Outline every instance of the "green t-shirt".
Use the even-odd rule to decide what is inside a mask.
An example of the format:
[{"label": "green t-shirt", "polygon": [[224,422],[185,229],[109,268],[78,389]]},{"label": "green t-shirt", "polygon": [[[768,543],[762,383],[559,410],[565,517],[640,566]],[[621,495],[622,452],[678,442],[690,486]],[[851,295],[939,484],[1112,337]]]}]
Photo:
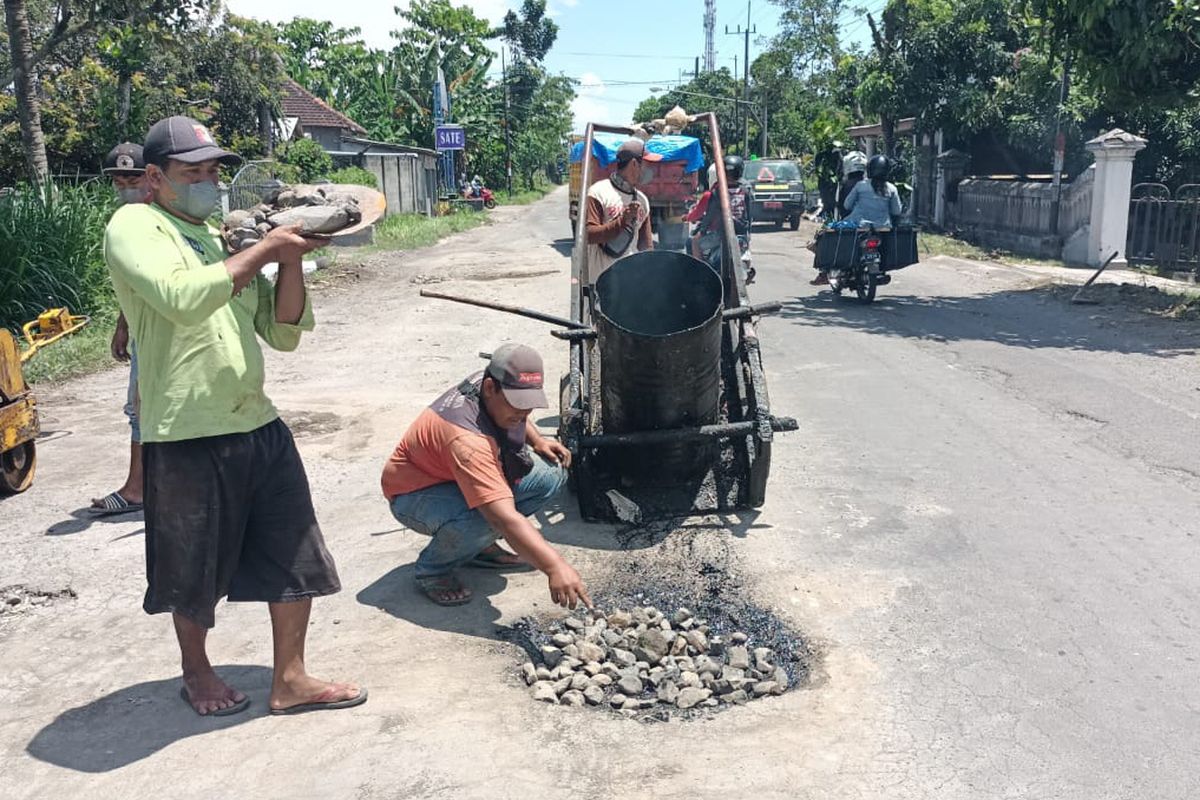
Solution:
[{"label": "green t-shirt", "polygon": [[119,208],[108,224],[104,239],[105,256],[120,305],[138,349],[141,430],[143,442],[164,442],[251,431],[277,419],[278,413],[264,392],[264,361],[256,333],[276,350],[291,351],[298,346],[301,334],[314,326],[310,299],[306,297],[303,314],[297,325],[276,322],[273,284],[260,275],[234,297],[233,283],[224,263],[226,255],[221,237],[212,226],[187,223],[155,205],[131,204]]}]

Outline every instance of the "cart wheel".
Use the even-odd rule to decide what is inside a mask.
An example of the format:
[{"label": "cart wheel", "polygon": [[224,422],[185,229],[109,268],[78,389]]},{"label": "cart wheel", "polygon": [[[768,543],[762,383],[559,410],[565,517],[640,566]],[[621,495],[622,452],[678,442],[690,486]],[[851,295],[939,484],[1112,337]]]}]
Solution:
[{"label": "cart wheel", "polygon": [[34,441],[29,441],[0,454],[0,493],[9,493],[13,494],[23,492],[31,485],[34,475],[36,463],[36,453]]},{"label": "cart wheel", "polygon": [[868,273],[863,276],[864,280],[859,282],[856,286],[856,292],[859,300],[865,304],[873,302],[875,298],[878,284],[878,276],[872,273]]},{"label": "cart wheel", "polygon": [[801,217],[798,215],[790,218],[789,222],[791,231],[795,231],[799,229],[801,222]]}]

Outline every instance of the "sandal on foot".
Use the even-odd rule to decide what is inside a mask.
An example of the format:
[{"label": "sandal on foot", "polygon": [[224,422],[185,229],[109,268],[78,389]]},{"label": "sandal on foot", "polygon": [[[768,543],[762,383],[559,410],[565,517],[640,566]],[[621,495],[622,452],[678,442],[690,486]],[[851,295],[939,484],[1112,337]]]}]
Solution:
[{"label": "sandal on foot", "polygon": [[[442,575],[420,578],[416,578],[416,584],[418,588],[426,597],[439,606],[457,606],[467,604],[472,598],[469,589],[463,586],[454,575]],[[466,592],[466,596],[458,598],[449,597],[451,595]]]},{"label": "sandal on foot", "polygon": [[249,696],[244,697],[243,700],[236,703],[232,706],[205,713],[200,712],[191,699],[186,686],[180,688],[180,695],[182,699],[198,716],[207,717],[227,716],[239,713],[245,710],[250,704],[250,700]]},{"label": "sandal on foot", "polygon": [[119,515],[143,510],[143,503],[131,503],[117,492],[112,492],[99,500],[99,506],[94,502],[89,509],[90,514],[97,517]]},{"label": "sandal on foot", "polygon": [[339,687],[331,686],[310,701],[280,709],[271,709],[269,713],[273,715],[288,715],[320,710],[334,710],[355,707],[366,702],[368,695],[366,688],[360,688],[358,694],[354,697],[336,701],[328,699]]},{"label": "sandal on foot", "polygon": [[492,545],[482,551],[471,560],[465,566],[483,569],[517,571],[523,572],[532,570],[533,566],[523,561],[516,555],[496,545]]}]

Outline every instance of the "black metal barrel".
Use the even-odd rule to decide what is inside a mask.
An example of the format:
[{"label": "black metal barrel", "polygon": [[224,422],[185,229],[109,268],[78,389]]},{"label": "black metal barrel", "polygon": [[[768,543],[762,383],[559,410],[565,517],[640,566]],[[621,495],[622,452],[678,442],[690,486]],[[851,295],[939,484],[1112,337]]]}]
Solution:
[{"label": "black metal barrel", "polygon": [[[697,426],[718,422],[720,397],[723,286],[719,276],[706,263],[677,252],[647,251],[621,258],[602,274],[596,282],[596,325],[600,355],[602,422],[604,433],[623,433]],[[701,474],[711,465],[711,444],[690,442],[622,449],[612,457],[620,459],[622,471],[642,483],[671,484]]]}]

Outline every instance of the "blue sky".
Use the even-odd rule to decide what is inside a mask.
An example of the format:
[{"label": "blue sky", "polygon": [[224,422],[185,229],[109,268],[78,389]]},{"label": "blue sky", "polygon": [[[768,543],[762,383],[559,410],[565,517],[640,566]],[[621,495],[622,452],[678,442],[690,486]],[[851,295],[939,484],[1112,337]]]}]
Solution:
[{"label": "blue sky", "polygon": [[[651,86],[667,87],[680,82],[680,70],[691,71],[704,46],[703,0],[658,0],[640,21],[635,17],[650,6],[633,0],[550,0],[549,11],[559,27],[559,36],[546,61],[548,69],[581,80],[574,109],[578,127],[592,120],[617,124],[628,122],[635,107],[650,94]],[[393,10],[397,0],[345,0],[339,3],[326,0],[226,0],[231,12],[275,22],[299,16],[326,19],[341,27],[360,27],[368,46],[389,47],[388,32],[398,27]],[[747,3],[717,0],[716,66],[733,69],[735,55],[742,70],[743,39],[724,32],[747,24]],[[749,19],[759,36],[751,38],[751,60],[778,30],[778,7],[764,0],[752,0]],[[519,6],[519,0],[465,0],[480,15],[498,23],[509,7]],[[848,10],[841,23],[844,40],[865,42],[869,32],[862,15]],[[862,0],[872,10],[883,6],[883,0]],[[617,22],[618,15],[635,18],[632,22]]]}]

